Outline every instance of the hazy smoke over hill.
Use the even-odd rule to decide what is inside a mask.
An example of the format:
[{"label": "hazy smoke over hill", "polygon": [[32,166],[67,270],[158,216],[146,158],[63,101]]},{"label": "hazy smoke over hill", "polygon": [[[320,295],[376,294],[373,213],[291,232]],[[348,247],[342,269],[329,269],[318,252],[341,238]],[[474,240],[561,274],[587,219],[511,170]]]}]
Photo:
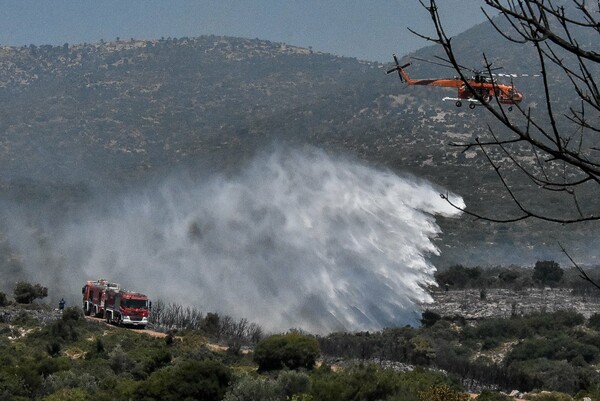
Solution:
[{"label": "hazy smoke over hill", "polygon": [[[177,177],[166,180],[158,187],[93,206],[57,227],[43,228],[44,240],[40,241],[39,234],[13,228],[9,234],[11,245],[19,250],[32,277],[60,290],[74,302],[79,303],[78,290],[86,279],[105,277],[157,298],[200,307],[203,311],[217,311],[256,322],[269,329],[285,329],[296,327],[322,332],[339,329],[361,330],[412,322],[417,317],[415,301],[429,298],[422,287],[432,281],[433,266],[428,263],[427,255],[438,252],[432,241],[440,232],[433,216],[457,214],[430,185],[346,160],[335,159],[318,150],[296,152],[279,151],[257,158],[235,177],[213,177],[207,180]],[[24,227],[17,219],[12,221],[12,227]]]}]

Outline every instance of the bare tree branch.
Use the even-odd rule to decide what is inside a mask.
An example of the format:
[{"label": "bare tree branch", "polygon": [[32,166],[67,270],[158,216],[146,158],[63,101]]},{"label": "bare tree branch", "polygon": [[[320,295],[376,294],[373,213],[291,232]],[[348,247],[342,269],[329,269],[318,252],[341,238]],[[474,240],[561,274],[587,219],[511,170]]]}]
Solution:
[{"label": "bare tree branch", "polygon": [[600,285],[593,280],[589,276],[582,267],[577,264],[566,250],[562,245],[563,244],[559,243],[559,247],[560,247],[562,251],[567,257],[579,272],[579,276],[584,280],[589,282],[590,283],[595,287],[600,290]]},{"label": "bare tree branch", "polygon": [[[529,218],[561,223],[571,223],[600,220],[600,213],[584,212],[577,191],[600,189],[600,157],[598,144],[600,140],[595,134],[600,133],[600,93],[597,81],[600,69],[600,23],[582,0],[572,0],[564,6],[555,4],[552,0],[484,0],[487,5],[500,14],[494,18],[488,11],[482,10],[494,29],[506,40],[515,43],[532,44],[541,73],[543,94],[542,109],[523,108],[517,102],[509,108],[515,108],[518,113],[509,114],[496,95],[492,102],[484,98],[482,93],[472,86],[473,80],[466,75],[454,51],[452,40],[445,31],[435,0],[429,0],[427,4],[420,0],[421,4],[430,14],[436,35],[432,37],[411,31],[417,35],[441,46],[445,54],[444,60],[452,66],[465,86],[499,123],[504,130],[488,128],[491,139],[469,141],[465,143],[451,143],[450,146],[461,147],[463,152],[476,148],[482,152],[518,213],[504,218],[463,210],[467,214],[476,218],[497,222],[514,222]],[[533,210],[518,197],[507,179],[507,174],[514,171],[522,173],[528,178],[532,186],[544,190],[563,193],[571,199],[572,214],[554,215]],[[581,103],[581,110],[576,110],[569,99],[564,111],[559,111],[562,105],[556,103],[553,85],[560,76],[571,84],[574,103]],[[499,151],[509,168],[501,167],[494,159],[492,149]],[[535,161],[535,165],[525,164],[520,157],[529,155]],[[485,70],[492,76],[492,67],[484,53]],[[446,196],[441,196],[455,207]],[[582,41],[582,32],[588,35]],[[501,22],[506,22],[507,28]]]}]

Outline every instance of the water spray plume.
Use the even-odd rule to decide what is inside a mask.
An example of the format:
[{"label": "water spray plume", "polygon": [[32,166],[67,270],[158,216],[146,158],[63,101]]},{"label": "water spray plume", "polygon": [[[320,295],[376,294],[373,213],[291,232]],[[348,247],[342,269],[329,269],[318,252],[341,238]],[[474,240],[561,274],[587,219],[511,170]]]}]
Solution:
[{"label": "water spray plume", "polygon": [[[255,159],[235,177],[215,177],[205,180],[178,177],[165,180],[160,186],[116,200],[107,208],[88,211],[53,232],[43,251],[21,248],[27,267],[44,271],[42,252],[63,265],[59,279],[75,291],[84,280],[101,276],[127,284],[156,298],[197,306],[206,311],[216,311],[257,322],[269,330],[284,330],[294,327],[322,333],[337,330],[369,330],[415,322],[418,316],[416,303],[430,299],[424,287],[431,283],[435,268],[428,262],[428,256],[439,253],[432,240],[440,234],[435,215],[456,216],[458,212],[439,197],[439,191],[424,182],[375,169],[353,161],[331,157],[318,150],[288,151],[279,150]],[[460,197],[452,201],[462,205]]]}]

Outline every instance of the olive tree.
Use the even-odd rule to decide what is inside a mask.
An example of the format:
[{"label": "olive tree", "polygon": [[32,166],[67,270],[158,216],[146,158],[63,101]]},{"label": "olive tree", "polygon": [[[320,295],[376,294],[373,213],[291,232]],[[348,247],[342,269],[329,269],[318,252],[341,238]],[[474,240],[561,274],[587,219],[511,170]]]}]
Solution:
[{"label": "olive tree", "polygon": [[28,304],[32,303],[36,299],[40,299],[48,296],[48,292],[47,288],[42,286],[38,284],[33,285],[26,282],[22,281],[17,283],[14,289],[14,297],[16,302],[23,304]]}]

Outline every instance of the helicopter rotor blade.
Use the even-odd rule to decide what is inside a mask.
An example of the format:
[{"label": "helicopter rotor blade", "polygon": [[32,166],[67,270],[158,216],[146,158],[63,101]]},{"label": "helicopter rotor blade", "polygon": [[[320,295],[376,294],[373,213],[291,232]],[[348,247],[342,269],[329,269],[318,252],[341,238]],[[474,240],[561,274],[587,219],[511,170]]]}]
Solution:
[{"label": "helicopter rotor blade", "polygon": [[526,77],[539,77],[542,75],[540,74],[529,74],[525,73],[521,74],[511,73],[494,73],[491,75],[499,77],[515,78]]},{"label": "helicopter rotor blade", "polygon": [[[436,58],[444,62],[450,68],[455,69],[454,65],[447,60],[442,57],[438,56],[433,56]],[[466,70],[473,72],[475,72],[475,70],[471,68],[463,66],[459,64],[456,65],[461,69]]]},{"label": "helicopter rotor blade", "polygon": [[444,64],[429,60],[417,57],[410,57],[413,59],[425,62],[436,65],[441,66],[448,68],[453,68],[452,66],[448,64]]},{"label": "helicopter rotor blade", "polygon": [[[476,77],[487,76],[512,78],[527,77],[540,77],[542,74],[531,74],[523,73],[525,74],[507,73],[495,73],[492,71],[497,71],[505,68],[501,66],[493,67],[491,63],[481,69],[470,68],[459,64],[456,65],[462,70],[472,72]],[[412,59],[447,68],[455,69],[455,66],[447,60],[440,56],[434,55],[433,57],[441,61],[441,62],[429,60],[414,56],[410,57]],[[396,63],[396,68],[389,70],[388,73],[398,70],[399,64],[396,57],[394,55]],[[406,68],[404,66],[400,68]]]}]

